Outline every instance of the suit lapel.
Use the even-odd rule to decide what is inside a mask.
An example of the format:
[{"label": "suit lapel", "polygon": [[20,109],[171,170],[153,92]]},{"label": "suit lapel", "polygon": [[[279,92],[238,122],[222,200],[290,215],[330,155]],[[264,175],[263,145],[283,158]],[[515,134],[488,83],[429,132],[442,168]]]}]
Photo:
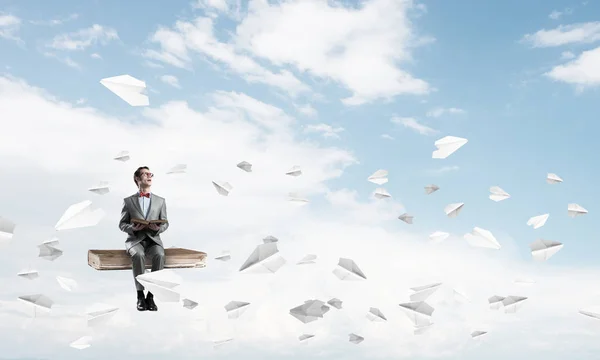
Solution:
[{"label": "suit lapel", "polygon": [[139,201],[139,194],[136,193],[130,197],[130,202],[131,200],[132,204],[141,216],[142,219],[146,218],[145,217],[143,212],[140,206]]}]

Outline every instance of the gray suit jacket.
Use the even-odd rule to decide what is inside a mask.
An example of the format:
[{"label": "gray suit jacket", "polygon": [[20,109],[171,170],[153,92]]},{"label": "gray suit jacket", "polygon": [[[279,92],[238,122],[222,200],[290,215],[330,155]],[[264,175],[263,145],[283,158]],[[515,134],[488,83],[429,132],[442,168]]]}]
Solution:
[{"label": "gray suit jacket", "polygon": [[150,220],[167,220],[166,201],[164,198],[153,194],[150,195],[150,206],[148,212],[148,217],[144,216],[139,203],[139,195],[136,191],[136,193],[124,199],[119,226],[120,230],[128,234],[125,244],[127,252],[132,247],[141,242],[147,236],[161,246],[163,245],[160,234],[168,229],[170,223],[161,224],[158,231],[154,231],[147,229],[135,232],[132,229],[131,219],[136,218]]}]

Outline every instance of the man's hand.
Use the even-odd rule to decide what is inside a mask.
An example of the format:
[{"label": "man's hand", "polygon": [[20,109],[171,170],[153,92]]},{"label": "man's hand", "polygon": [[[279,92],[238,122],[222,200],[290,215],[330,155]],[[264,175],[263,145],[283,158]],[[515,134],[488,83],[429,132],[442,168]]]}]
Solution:
[{"label": "man's hand", "polygon": [[148,226],[143,224],[137,223],[133,225],[132,228],[133,231],[138,231],[142,230]]},{"label": "man's hand", "polygon": [[148,226],[149,229],[154,231],[158,231],[160,228],[160,226],[154,223],[150,223]]}]

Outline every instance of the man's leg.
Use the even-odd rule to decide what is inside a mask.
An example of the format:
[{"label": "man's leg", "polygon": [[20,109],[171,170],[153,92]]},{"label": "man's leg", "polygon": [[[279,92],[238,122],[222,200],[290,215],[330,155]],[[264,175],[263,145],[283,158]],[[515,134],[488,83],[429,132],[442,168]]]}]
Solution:
[{"label": "man's leg", "polygon": [[[149,242],[153,243],[147,247],[145,252],[147,256],[151,259],[152,263],[152,271],[158,271],[164,269],[165,257],[164,248],[161,246],[151,241]],[[148,310],[153,311],[157,311],[157,307],[153,300],[153,294],[149,291],[146,298],[146,302],[148,306]]]},{"label": "man's leg", "polygon": [[134,278],[135,285],[137,292],[137,310],[142,311],[147,310],[147,304],[146,304],[143,292],[144,288],[143,285],[138,282],[136,278],[137,276],[145,273],[145,264],[146,260],[145,247],[145,243],[146,242],[142,241],[129,249],[129,253],[131,257],[132,261],[132,266]]}]

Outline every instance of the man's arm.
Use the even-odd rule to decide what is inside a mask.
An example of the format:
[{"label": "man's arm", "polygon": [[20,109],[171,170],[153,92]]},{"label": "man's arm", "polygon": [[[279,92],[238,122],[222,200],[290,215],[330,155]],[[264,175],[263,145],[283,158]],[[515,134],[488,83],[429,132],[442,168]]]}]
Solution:
[{"label": "man's arm", "polygon": [[119,229],[122,231],[131,235],[134,235],[133,225],[129,222],[131,222],[130,215],[127,208],[126,200],[124,198],[123,203],[123,207],[121,213],[121,218],[119,224]]},{"label": "man's arm", "polygon": [[160,212],[159,216],[159,220],[163,220],[168,221],[159,225],[159,230],[157,231],[157,235],[167,230],[169,226],[168,220],[167,217],[166,200],[163,200],[163,203]]}]

